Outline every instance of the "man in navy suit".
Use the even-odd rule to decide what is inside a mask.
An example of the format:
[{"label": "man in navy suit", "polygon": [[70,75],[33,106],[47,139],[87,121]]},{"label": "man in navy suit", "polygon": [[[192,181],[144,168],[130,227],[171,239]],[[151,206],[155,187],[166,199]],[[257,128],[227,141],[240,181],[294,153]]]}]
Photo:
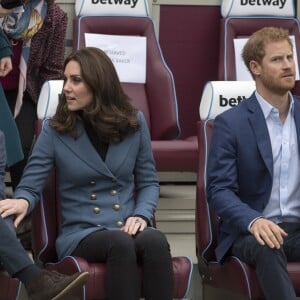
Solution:
[{"label": "man in navy suit", "polygon": [[[17,238],[13,230],[9,226],[13,224],[6,221],[0,215],[0,234],[1,238],[0,247],[0,260],[7,271],[13,276],[18,278],[24,283],[28,293],[29,298],[33,300],[49,300],[54,298],[57,299],[65,299],[66,295],[70,293],[75,289],[84,284],[88,278],[88,272],[79,272],[69,276],[50,271],[42,270],[33,263]],[[0,130],[0,200],[5,198],[5,186],[4,182],[6,162],[6,156],[4,134]]]},{"label": "man in navy suit", "polygon": [[288,31],[279,28],[267,27],[259,30],[250,37],[243,50],[242,57],[256,84],[256,90],[249,99],[244,100],[238,106],[219,115],[215,120],[214,129],[207,166],[207,196],[210,206],[219,217],[219,227],[218,246],[216,250],[217,259],[222,262],[226,255],[231,254],[254,266],[266,299],[277,300],[291,300],[297,298],[286,267],[288,261],[300,261],[300,156],[299,152],[300,134],[300,98],[292,95],[290,91],[295,85],[295,63],[293,57],[293,50]]}]

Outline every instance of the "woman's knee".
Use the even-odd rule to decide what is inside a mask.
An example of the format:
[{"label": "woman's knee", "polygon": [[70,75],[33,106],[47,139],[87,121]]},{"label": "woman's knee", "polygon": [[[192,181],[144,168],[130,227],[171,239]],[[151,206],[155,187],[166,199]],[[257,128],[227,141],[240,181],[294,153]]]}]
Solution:
[{"label": "woman's knee", "polygon": [[135,262],[136,260],[136,253],[134,239],[129,235],[120,231],[117,235],[114,231],[110,240],[110,246],[108,250],[108,255],[111,257],[117,258],[123,261],[123,260],[128,262],[130,261]]},{"label": "woman's knee", "polygon": [[122,250],[127,250],[125,249],[134,250],[135,246],[135,243],[133,237],[123,232],[119,231],[111,231],[112,236],[111,237],[111,246],[116,247]]},{"label": "woman's knee", "polygon": [[168,242],[164,234],[158,230],[152,229],[148,229],[138,234],[135,239],[137,248],[140,249],[158,251],[163,251],[164,248],[168,253],[170,251],[170,247]]}]

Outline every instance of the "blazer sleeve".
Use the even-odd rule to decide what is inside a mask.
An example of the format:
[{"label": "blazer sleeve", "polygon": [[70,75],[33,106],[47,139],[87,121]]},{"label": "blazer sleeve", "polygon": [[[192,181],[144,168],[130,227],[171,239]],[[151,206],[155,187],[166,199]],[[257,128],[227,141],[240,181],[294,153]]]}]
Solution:
[{"label": "blazer sleeve", "polygon": [[[253,219],[261,216],[262,215],[240,199],[239,194],[238,174],[237,161],[238,157],[235,130],[229,120],[220,115],[215,119],[213,132],[207,164],[207,184],[206,189],[207,199],[210,206],[223,221],[243,232],[248,231],[248,226]],[[246,143],[244,147],[248,147]],[[246,162],[250,164],[254,162]]]},{"label": "blazer sleeve", "polygon": [[158,201],[159,195],[159,183],[157,175],[155,163],[152,151],[150,133],[145,119],[143,114],[140,111],[138,114],[138,118],[140,122],[140,142],[139,149],[135,165],[134,172],[136,195],[136,205],[134,215],[139,215],[144,216],[148,220],[152,220],[155,212]]}]

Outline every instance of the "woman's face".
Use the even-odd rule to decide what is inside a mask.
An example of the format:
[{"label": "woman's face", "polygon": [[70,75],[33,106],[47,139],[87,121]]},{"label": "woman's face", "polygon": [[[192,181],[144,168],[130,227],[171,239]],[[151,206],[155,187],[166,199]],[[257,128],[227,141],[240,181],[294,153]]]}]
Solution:
[{"label": "woman's face", "polygon": [[91,90],[86,84],[81,76],[81,71],[79,63],[71,60],[65,67],[64,76],[64,84],[63,91],[66,98],[67,106],[70,111],[76,111],[83,110],[91,104],[93,100],[93,95]]}]

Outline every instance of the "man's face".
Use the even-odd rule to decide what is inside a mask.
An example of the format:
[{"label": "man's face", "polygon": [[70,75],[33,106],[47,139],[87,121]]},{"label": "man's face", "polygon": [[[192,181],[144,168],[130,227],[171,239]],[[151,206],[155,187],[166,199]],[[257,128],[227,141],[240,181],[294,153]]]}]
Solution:
[{"label": "man's face", "polygon": [[265,47],[265,55],[261,63],[262,64],[256,64],[256,68],[255,73],[258,78],[261,82],[264,87],[270,91],[277,94],[282,95],[294,87],[295,83],[295,62],[294,62],[292,49],[288,41],[282,41],[268,43]]}]

